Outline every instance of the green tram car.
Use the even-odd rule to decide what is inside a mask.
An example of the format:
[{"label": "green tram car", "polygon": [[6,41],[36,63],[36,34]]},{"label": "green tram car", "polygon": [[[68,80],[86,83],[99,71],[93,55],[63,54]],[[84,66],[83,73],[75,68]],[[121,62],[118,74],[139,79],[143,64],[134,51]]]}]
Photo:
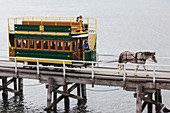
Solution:
[{"label": "green tram car", "polygon": [[[12,57],[16,57],[18,62],[19,61],[30,64],[36,64],[37,60],[29,58],[40,58],[39,61],[42,65],[60,65],[63,63],[62,60],[69,60],[65,62],[65,64],[71,66],[76,66],[77,63],[76,63],[70,60],[91,61],[96,61],[96,51],[97,23],[96,19],[92,18],[83,18],[83,21],[78,22],[77,23],[76,18],[60,17],[20,17],[18,18],[9,18],[8,20],[9,42],[9,56]],[[88,40],[89,46],[90,46],[90,50],[83,51],[82,47],[84,43],[84,40]],[[57,60],[48,60],[50,59],[59,59]]]}]

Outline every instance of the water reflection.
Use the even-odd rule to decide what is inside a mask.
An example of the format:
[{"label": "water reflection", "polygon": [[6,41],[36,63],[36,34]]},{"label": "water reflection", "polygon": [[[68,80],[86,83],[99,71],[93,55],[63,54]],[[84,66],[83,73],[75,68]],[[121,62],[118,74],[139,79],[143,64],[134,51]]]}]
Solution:
[{"label": "water reflection", "polygon": [[2,100],[1,99],[0,108],[0,113],[44,113],[46,112],[42,109],[44,108],[37,108],[37,105],[36,107],[32,105],[34,104],[26,102],[24,100],[24,96],[19,96],[21,97],[17,96],[14,96],[12,97],[5,102]]},{"label": "water reflection", "polygon": [[24,107],[23,96],[19,97],[17,96],[15,96],[11,98],[6,101],[2,101],[0,104],[0,112],[3,113],[7,113],[12,112],[10,113],[15,112],[20,113],[24,113]]},{"label": "water reflection", "polygon": [[[2,100],[1,99],[0,108],[0,113],[46,113],[48,112],[44,111],[45,106],[44,108],[36,108],[38,107],[33,105],[35,104],[29,103],[24,101],[24,96],[14,96],[12,97],[6,101],[5,102]],[[89,110],[86,110],[87,106],[86,105],[80,106],[78,107],[76,104],[75,107],[71,108],[72,109],[68,112],[70,113],[95,113]],[[57,113],[65,113],[64,109],[58,109]],[[56,113],[52,111],[51,111],[50,113]]]}]

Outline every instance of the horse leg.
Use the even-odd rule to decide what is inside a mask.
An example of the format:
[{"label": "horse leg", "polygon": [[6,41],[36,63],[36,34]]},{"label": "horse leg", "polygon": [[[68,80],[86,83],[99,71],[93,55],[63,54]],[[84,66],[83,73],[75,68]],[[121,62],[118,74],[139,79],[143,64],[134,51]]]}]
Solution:
[{"label": "horse leg", "polygon": [[120,69],[121,71],[120,66],[120,64],[117,65],[118,70],[118,74],[120,74]]},{"label": "horse leg", "polygon": [[139,65],[137,65],[135,71],[135,76],[137,76],[137,71],[139,67]]},{"label": "horse leg", "polygon": [[150,76],[147,74],[147,70],[145,65],[143,65],[143,66],[146,76]]},{"label": "horse leg", "polygon": [[124,71],[124,65],[122,64],[118,64],[118,74],[120,74],[123,69]]},{"label": "horse leg", "polygon": [[118,65],[118,73],[119,75],[122,69],[122,64],[118,64],[117,67]]}]

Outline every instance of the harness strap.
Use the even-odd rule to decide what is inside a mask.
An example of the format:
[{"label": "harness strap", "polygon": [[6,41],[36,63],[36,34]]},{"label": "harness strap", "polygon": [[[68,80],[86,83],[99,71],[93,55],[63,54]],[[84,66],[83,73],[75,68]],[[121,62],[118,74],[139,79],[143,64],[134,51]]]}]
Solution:
[{"label": "harness strap", "polygon": [[[141,52],[137,52],[135,55],[136,64],[138,60],[141,60],[146,61],[147,58],[144,58],[144,53]],[[138,57],[138,54],[140,53],[141,54],[139,59]]]},{"label": "harness strap", "polygon": [[[131,53],[132,52],[126,51],[126,60],[125,58],[124,61],[129,61],[135,59],[136,61],[136,55],[134,56],[135,55]],[[134,57],[132,59],[128,59],[128,54],[129,52],[132,57]],[[122,60],[122,61],[123,61],[123,60]]]},{"label": "harness strap", "polygon": [[[122,54],[121,55],[121,61],[126,61],[127,62],[133,60],[135,60],[135,63],[138,63],[139,60],[143,61],[141,60],[146,61],[147,58],[144,57],[144,53],[140,52],[136,52],[135,54],[130,53],[132,52],[126,51],[126,53]],[[130,59],[128,59],[128,55],[130,55],[133,57]],[[125,57],[124,58],[126,59],[123,59],[123,57],[124,55]],[[138,57],[139,55],[139,59]],[[129,53],[130,54],[128,54],[128,53]]]},{"label": "harness strap", "polygon": [[136,51],[135,56],[135,58],[136,64],[138,59],[137,58],[138,53]]}]

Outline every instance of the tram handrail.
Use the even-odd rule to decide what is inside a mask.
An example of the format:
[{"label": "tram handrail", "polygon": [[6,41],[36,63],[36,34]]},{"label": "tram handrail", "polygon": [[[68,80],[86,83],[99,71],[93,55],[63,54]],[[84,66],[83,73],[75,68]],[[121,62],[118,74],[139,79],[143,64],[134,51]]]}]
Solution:
[{"label": "tram handrail", "polygon": [[[92,81],[94,78],[94,64],[97,64],[99,62],[91,61],[87,61],[73,60],[69,60],[55,59],[47,59],[50,61],[57,61],[55,62],[60,61],[64,62],[63,63],[63,68],[62,66],[63,72],[63,77],[65,81],[66,77],[65,74],[66,76],[66,64],[64,63],[69,62],[71,61],[71,62],[86,63],[90,63],[92,68],[91,67],[92,75]],[[40,75],[39,77],[40,71],[40,69],[39,62],[40,64],[39,60],[48,60],[44,58],[24,58],[25,60],[29,60],[27,59],[32,60],[36,60],[36,64],[37,63],[35,67],[37,67],[37,77],[39,80]],[[4,58],[14,59],[15,65],[15,70],[16,78],[18,75],[17,74],[18,70],[17,61],[18,58],[22,58],[20,57],[15,57],[3,56],[3,59]],[[1,55],[0,58],[2,58],[2,57]]]},{"label": "tram handrail", "polygon": [[[23,20],[24,21],[52,21],[56,22],[54,21],[65,22],[76,22],[76,17],[47,17],[37,16],[33,17],[31,16],[27,16],[25,17],[20,17],[12,18],[8,18],[8,32],[13,32],[14,30],[14,24],[21,24]],[[97,32],[97,22],[96,18],[89,18],[83,17],[83,22],[84,24],[88,24],[88,28],[90,28],[87,30],[95,30],[93,31]]]}]

